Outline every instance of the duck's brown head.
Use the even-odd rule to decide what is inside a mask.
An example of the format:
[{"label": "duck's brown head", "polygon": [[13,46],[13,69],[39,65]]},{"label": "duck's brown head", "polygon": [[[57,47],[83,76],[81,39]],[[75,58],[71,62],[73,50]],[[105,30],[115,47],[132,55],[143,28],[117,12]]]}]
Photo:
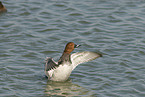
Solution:
[{"label": "duck's brown head", "polygon": [[72,42],[71,42],[67,43],[67,44],[65,48],[64,53],[68,53],[69,54],[77,47],[81,46],[82,45],[77,45]]}]

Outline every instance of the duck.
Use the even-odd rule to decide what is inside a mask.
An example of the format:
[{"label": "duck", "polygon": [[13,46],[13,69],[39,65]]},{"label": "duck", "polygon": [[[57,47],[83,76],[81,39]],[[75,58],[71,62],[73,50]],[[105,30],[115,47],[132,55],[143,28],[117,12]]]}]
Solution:
[{"label": "duck", "polygon": [[45,61],[46,61],[45,66],[45,74],[48,79],[49,80],[53,81],[57,81],[62,82],[67,81],[71,73],[79,64],[93,60],[97,58],[102,57],[102,54],[94,52],[86,51],[81,52],[77,52],[72,54],[71,53],[74,49],[79,47],[82,45],[76,45],[76,44],[72,42],[68,42],[66,45],[61,57],[60,58],[58,61],[59,62],[55,62],[52,57],[47,57]]},{"label": "duck", "polygon": [[1,1],[0,2],[0,12],[6,12],[7,10],[4,5],[3,5]]}]

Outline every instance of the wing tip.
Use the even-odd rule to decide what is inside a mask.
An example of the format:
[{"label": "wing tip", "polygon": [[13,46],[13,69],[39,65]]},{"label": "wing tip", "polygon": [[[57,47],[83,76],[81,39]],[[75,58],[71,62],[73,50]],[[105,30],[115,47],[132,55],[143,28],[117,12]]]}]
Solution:
[{"label": "wing tip", "polygon": [[90,52],[90,51],[87,53],[92,53],[92,55],[96,56],[96,58],[100,57],[104,57],[102,56],[104,55],[98,52]]}]

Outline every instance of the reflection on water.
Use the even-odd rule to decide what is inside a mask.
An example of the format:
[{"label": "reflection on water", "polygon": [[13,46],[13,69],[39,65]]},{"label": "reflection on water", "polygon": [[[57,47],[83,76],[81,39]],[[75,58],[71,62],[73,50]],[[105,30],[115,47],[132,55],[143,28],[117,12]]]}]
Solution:
[{"label": "reflection on water", "polygon": [[84,95],[88,95],[88,94],[90,91],[78,85],[71,82],[71,79],[70,81],[62,82],[56,82],[48,81],[47,84],[45,92],[48,96],[75,96]]}]

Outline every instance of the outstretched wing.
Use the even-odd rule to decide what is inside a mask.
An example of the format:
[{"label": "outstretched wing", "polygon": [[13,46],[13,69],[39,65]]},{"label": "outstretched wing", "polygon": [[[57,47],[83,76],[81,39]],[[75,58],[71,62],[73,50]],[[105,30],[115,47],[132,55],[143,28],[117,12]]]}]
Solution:
[{"label": "outstretched wing", "polygon": [[54,69],[58,66],[56,62],[51,58],[46,58],[45,71],[50,71],[48,70]]},{"label": "outstretched wing", "polygon": [[79,64],[93,60],[99,57],[102,57],[102,55],[98,53],[94,52],[84,51],[85,52],[80,52],[72,54],[71,56],[71,60],[74,66],[73,65],[73,69]]}]

